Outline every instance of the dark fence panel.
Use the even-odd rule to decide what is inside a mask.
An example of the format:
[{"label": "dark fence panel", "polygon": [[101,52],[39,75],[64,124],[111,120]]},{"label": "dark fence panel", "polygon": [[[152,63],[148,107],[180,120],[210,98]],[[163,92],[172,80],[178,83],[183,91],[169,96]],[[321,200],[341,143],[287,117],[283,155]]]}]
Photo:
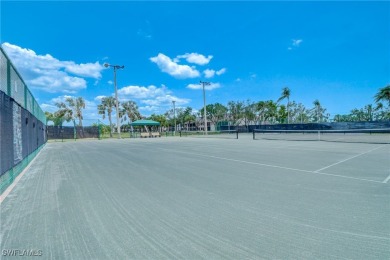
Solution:
[{"label": "dark fence panel", "polygon": [[360,129],[371,129],[386,128],[390,128],[390,121],[382,121],[378,122],[343,122],[321,123],[317,123],[295,124],[283,124],[261,125],[256,125],[242,126],[244,125],[236,126],[228,126],[224,125],[220,126],[220,130],[237,130],[240,132],[251,132],[255,129],[272,130],[337,130]]},{"label": "dark fence panel", "polygon": [[16,101],[4,93],[5,92],[0,91],[0,176],[7,172],[20,163],[25,158],[40,147],[46,142],[45,131],[45,125],[28,111],[15,102]]},{"label": "dark fence panel", "polygon": [[28,123],[29,117],[29,113],[27,110],[23,109],[22,110],[22,122],[21,126],[22,130],[22,146],[26,149],[23,149],[22,153],[24,158],[29,155],[29,144],[28,142],[29,138]]},{"label": "dark fence panel", "polygon": [[46,127],[47,131],[47,138],[48,140],[55,139],[74,139],[75,137],[75,133],[77,139],[86,138],[99,138],[99,130],[98,126],[91,126],[83,127],[75,126],[77,127],[67,126],[48,126]]},{"label": "dark fence panel", "polygon": [[0,176],[13,167],[14,157],[13,134],[13,113],[12,109],[13,107],[11,98],[0,91],[0,146]]}]

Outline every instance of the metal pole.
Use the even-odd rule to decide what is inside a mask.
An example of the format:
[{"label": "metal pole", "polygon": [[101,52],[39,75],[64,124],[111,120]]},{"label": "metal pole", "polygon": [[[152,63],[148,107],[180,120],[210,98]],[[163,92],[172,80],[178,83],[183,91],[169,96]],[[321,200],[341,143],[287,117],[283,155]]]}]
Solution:
[{"label": "metal pole", "polygon": [[176,120],[175,105],[175,100],[173,100],[172,103],[173,103],[174,115],[174,136],[176,132]]},{"label": "metal pole", "polygon": [[119,110],[119,106],[118,97],[117,88],[116,73],[116,69],[117,69],[115,65],[114,68],[114,80],[115,92],[116,108],[116,112],[117,126],[118,138],[121,139],[120,127]]},{"label": "metal pole", "polygon": [[205,85],[210,85],[210,82],[204,82],[200,81],[200,83],[203,87],[203,92],[204,108],[204,127],[205,135],[207,135],[208,134],[207,129],[207,125],[206,108],[206,104],[205,89]]},{"label": "metal pole", "polygon": [[205,135],[209,134],[207,132],[207,125],[206,110],[206,105],[205,90],[205,86],[204,88],[205,83],[204,82],[202,83],[203,87],[203,92],[204,108],[204,125]]}]

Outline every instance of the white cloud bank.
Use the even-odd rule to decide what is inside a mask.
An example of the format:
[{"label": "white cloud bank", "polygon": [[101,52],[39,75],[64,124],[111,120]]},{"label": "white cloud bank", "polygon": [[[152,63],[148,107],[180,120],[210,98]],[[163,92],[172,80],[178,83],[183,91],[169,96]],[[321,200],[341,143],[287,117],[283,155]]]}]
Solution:
[{"label": "white cloud bank", "polygon": [[203,71],[204,74],[206,78],[210,78],[214,77],[215,73],[216,73],[215,70],[209,69],[207,69]]},{"label": "white cloud bank", "polygon": [[225,73],[227,69],[223,68],[217,71],[211,69],[207,69],[203,71],[203,72],[205,76],[205,78],[211,78],[215,76],[216,75],[220,76],[221,75]]},{"label": "white cloud bank", "polygon": [[[219,88],[222,86],[218,83],[212,83],[209,85],[205,85],[205,90],[212,90],[218,88]],[[189,84],[187,87],[187,88],[195,90],[202,89],[203,89],[203,86],[200,84]]]},{"label": "white cloud bank", "polygon": [[140,106],[139,109],[147,111],[159,111],[163,107],[167,107],[172,105],[172,101],[176,101],[176,105],[184,105],[189,103],[191,101],[188,99],[175,97],[168,88],[164,86],[159,87],[153,86],[155,85],[151,85],[147,87],[143,86],[129,86],[122,88],[118,90],[119,99],[124,101],[130,99],[140,101],[136,103],[143,104],[147,106]]},{"label": "white cloud bank", "polygon": [[172,60],[172,59],[165,55],[161,53],[160,53],[155,57],[150,58],[151,61],[157,64],[157,65],[161,70],[162,71],[176,78],[181,79],[192,78],[199,77],[200,75],[199,71],[198,71],[193,67],[191,67],[187,65],[180,65],[173,61]]},{"label": "white cloud bank", "polygon": [[[156,56],[150,58],[150,61],[157,64],[161,71],[167,73],[172,76],[178,79],[183,79],[200,77],[201,73],[197,70],[195,66],[183,65],[178,63],[184,58],[188,63],[192,63],[198,65],[204,65],[208,64],[213,57],[212,55],[205,56],[201,54],[195,53],[187,53],[183,55],[179,55],[173,59],[162,53],[160,53]],[[216,75],[220,76],[226,72],[226,68],[223,68],[217,71],[213,69],[208,68],[203,71],[204,76],[207,78],[211,78]]]},{"label": "white cloud bank", "polygon": [[201,54],[195,53],[187,53],[183,55],[179,55],[173,60],[176,62],[180,61],[179,60],[184,58],[189,63],[193,63],[199,65],[204,65],[208,64],[213,57],[212,55],[208,55],[207,57]]},{"label": "white cloud bank", "polygon": [[55,58],[49,54],[41,55],[30,49],[23,48],[6,42],[1,45],[29,87],[36,88],[47,92],[54,93],[60,92],[65,93],[75,93],[79,90],[87,88],[87,81],[82,77],[92,78],[98,80],[102,77],[101,72],[104,68],[99,62],[91,63],[82,63],[78,64],[73,61],[62,61]]}]

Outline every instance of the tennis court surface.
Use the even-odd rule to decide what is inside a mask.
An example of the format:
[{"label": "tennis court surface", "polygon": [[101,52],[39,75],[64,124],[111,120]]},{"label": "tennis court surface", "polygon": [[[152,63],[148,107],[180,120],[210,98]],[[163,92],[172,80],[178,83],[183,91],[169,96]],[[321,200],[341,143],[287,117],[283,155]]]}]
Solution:
[{"label": "tennis court surface", "polygon": [[332,259],[390,259],[390,144],[307,141],[253,140],[249,133],[237,139],[193,138],[118,139],[49,143],[45,146],[15,187],[1,204],[1,250],[41,250],[43,259]]}]

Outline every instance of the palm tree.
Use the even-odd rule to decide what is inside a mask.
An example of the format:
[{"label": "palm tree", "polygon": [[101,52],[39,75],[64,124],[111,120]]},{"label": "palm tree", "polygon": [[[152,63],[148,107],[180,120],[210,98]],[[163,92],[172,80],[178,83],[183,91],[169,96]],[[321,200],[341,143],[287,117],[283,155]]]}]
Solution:
[{"label": "palm tree", "polygon": [[258,119],[260,125],[264,120],[265,116],[265,113],[267,109],[267,103],[264,101],[258,101],[260,102],[256,103],[256,111],[258,116],[257,120]]},{"label": "palm tree", "polygon": [[62,122],[66,121],[68,122],[72,120],[75,124],[73,114],[73,110],[68,107],[64,102],[57,102],[55,105],[57,106],[59,110],[54,113],[54,116],[60,118]]},{"label": "palm tree", "polygon": [[45,113],[46,119],[46,123],[47,125],[49,121],[53,122],[54,126],[62,126],[64,119],[65,118],[59,117],[57,113],[51,113],[47,111]]},{"label": "palm tree", "polygon": [[265,102],[264,120],[264,121],[268,121],[270,118],[271,123],[274,123],[275,119],[277,115],[277,105],[274,101],[270,100],[269,100]]},{"label": "palm tree", "polygon": [[82,109],[85,109],[85,100],[81,97],[80,97],[75,98],[69,97],[65,99],[71,109],[73,110],[73,116],[79,120],[79,126],[81,127],[83,126],[82,123],[83,118]]},{"label": "palm tree", "polygon": [[315,107],[317,116],[317,123],[321,122],[320,121],[320,113],[321,105],[319,100],[317,98],[313,103]]},{"label": "palm tree", "polygon": [[287,123],[289,123],[289,100],[291,92],[289,88],[288,87],[284,87],[282,90],[282,94],[280,98],[276,101],[279,102],[287,98]]},{"label": "palm tree", "polygon": [[78,138],[77,137],[77,133],[75,127],[75,119],[73,114],[73,110],[67,106],[64,102],[57,102],[55,105],[60,109],[54,113],[54,117],[58,118],[60,122],[60,126],[62,127],[62,123],[65,121],[70,122],[68,121],[72,121],[74,126],[74,139]]},{"label": "palm tree", "polygon": [[113,110],[113,106],[114,108],[116,104],[115,99],[114,97],[105,97],[101,99],[101,104],[98,105],[98,113],[102,115],[103,120],[105,119],[106,111],[107,113],[110,125],[110,137],[112,137],[112,129],[113,131],[112,124],[112,117],[111,117]]},{"label": "palm tree", "polygon": [[381,101],[387,101],[390,107],[390,85],[386,85],[388,86],[381,88],[375,96],[375,102],[378,103]]},{"label": "palm tree", "polygon": [[133,132],[133,127],[131,124],[132,122],[141,118],[141,115],[139,111],[138,112],[138,107],[136,103],[133,101],[128,101],[121,104],[123,108],[120,110],[120,114],[121,116],[124,115],[124,121],[127,120],[126,117],[126,115],[129,120],[130,125],[131,129],[131,132]]}]

